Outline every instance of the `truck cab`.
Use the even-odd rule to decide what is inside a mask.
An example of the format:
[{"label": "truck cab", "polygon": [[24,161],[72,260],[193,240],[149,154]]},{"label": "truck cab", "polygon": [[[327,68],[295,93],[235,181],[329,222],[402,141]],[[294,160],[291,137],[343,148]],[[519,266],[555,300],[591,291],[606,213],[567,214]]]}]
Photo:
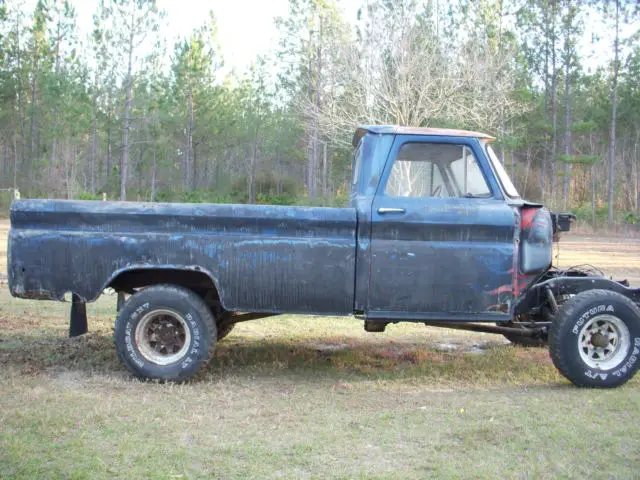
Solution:
[{"label": "truck cab", "polygon": [[[358,128],[353,140],[355,150],[350,204],[358,213],[358,246],[355,310],[364,314],[371,321],[384,319],[499,322],[512,320],[514,301],[527,284],[551,266],[553,224],[549,212],[541,206],[523,202],[491,147],[492,137],[481,133],[446,129],[371,126]],[[536,229],[535,235],[522,236],[523,226]]]}]

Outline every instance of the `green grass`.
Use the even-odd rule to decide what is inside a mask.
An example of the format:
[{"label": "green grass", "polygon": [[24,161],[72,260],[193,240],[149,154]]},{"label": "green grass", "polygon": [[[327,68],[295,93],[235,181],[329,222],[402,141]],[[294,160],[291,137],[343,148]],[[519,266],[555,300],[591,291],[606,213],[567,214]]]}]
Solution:
[{"label": "green grass", "polygon": [[[640,411],[640,379],[614,390],[577,390],[556,373],[545,350],[516,348],[491,335],[432,329],[419,325],[396,325],[383,334],[364,333],[361,322],[353,319],[285,316],[240,324],[218,347],[212,364],[193,381],[179,386],[133,380],[116,359],[112,343],[115,297],[105,297],[89,308],[91,334],[75,339],[67,338],[67,304],[13,300],[4,288],[0,292],[0,478],[542,478],[636,478],[640,463],[640,435],[636,424]],[[453,344],[458,348],[448,352],[441,344]]]}]

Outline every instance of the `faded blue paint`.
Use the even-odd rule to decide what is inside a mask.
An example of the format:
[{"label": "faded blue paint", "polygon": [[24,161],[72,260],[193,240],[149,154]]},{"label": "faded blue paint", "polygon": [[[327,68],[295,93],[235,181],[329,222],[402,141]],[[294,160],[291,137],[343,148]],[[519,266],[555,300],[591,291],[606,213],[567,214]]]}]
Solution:
[{"label": "faded blue paint", "polygon": [[171,268],[204,271],[217,284],[222,302],[228,310],[277,312],[284,311],[345,314],[353,312],[353,279],[355,275],[355,211],[351,209],[270,207],[261,206],[152,204],[21,200],[12,205],[10,242],[13,262],[9,270],[13,295],[60,299],[70,290],[84,299],[94,301],[117,273],[142,268]]}]

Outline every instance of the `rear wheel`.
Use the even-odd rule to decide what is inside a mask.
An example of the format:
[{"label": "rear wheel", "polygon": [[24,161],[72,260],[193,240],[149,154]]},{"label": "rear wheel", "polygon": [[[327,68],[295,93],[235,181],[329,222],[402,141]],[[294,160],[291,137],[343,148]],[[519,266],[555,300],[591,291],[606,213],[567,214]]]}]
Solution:
[{"label": "rear wheel", "polygon": [[116,350],[121,361],[133,374],[141,378],[180,381],[189,378],[209,362],[213,354],[217,333],[214,317],[205,302],[195,293],[185,288],[171,285],[158,285],[146,288],[132,295],[123,305],[116,320],[115,331]]},{"label": "rear wheel", "polygon": [[551,327],[549,341],[550,353],[554,364],[563,375],[578,386],[595,387],[615,387],[623,384],[633,377],[640,366],[640,308],[628,298],[615,292],[603,290],[594,290],[581,293],[569,299],[562,305]]}]

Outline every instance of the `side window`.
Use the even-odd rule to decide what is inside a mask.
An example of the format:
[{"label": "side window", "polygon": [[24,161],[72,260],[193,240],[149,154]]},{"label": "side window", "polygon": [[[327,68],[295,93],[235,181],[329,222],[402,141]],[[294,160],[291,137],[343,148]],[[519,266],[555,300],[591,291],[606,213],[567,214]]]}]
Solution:
[{"label": "side window", "polygon": [[475,157],[469,148],[465,146],[449,144],[407,143],[401,147],[392,167],[385,190],[385,195],[399,197],[429,197],[433,198],[489,196],[490,191]]},{"label": "side window", "polygon": [[462,149],[462,156],[457,160],[451,162],[450,167],[452,177],[456,184],[458,192],[463,196],[468,197],[489,197],[491,193],[477,161],[471,150],[465,146]]}]

